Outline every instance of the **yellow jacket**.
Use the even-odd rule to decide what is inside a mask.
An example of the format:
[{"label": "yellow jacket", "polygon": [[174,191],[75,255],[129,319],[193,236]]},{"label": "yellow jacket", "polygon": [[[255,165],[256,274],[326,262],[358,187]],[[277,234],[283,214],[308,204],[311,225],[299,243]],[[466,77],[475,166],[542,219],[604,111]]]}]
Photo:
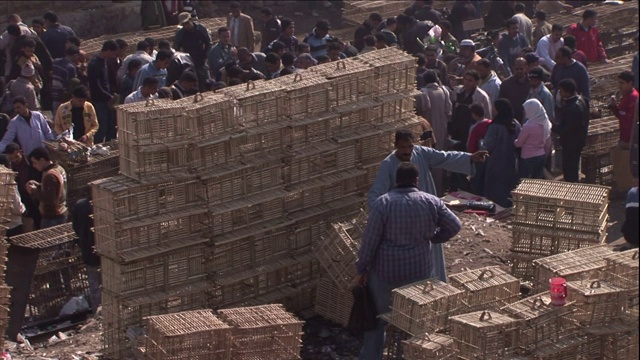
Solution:
[{"label": "yellow jacket", "polygon": [[[93,145],[93,135],[97,132],[99,125],[94,107],[89,101],[85,101],[84,105],[83,114],[85,130],[85,134],[88,138],[86,143],[89,147]],[[60,105],[56,113],[54,123],[54,129],[57,134],[61,134],[72,126],[72,106],[70,101]]]}]

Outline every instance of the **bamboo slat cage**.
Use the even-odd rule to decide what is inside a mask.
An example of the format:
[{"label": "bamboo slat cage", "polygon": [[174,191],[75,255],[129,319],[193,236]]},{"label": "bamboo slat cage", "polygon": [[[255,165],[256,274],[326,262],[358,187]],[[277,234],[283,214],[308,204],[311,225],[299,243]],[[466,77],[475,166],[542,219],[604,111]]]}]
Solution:
[{"label": "bamboo slat cage", "polygon": [[324,276],[318,280],[316,294],[314,312],[326,319],[346,327],[348,324],[353,304],[353,297],[352,292],[339,289],[331,278]]},{"label": "bamboo slat cage", "polygon": [[459,353],[459,357],[466,359],[502,359],[506,352],[511,350],[517,343],[518,331],[522,322],[497,312],[482,311],[478,311],[451,317],[451,335],[454,339],[454,347]]},{"label": "bamboo slat cage", "polygon": [[637,357],[639,350],[639,336],[638,319],[626,316],[621,319],[615,319],[609,320],[606,324],[584,327],[583,331],[587,336],[590,351],[589,354],[593,358],[609,360],[615,360],[632,359]]},{"label": "bamboo slat cage", "polygon": [[183,141],[188,139],[193,136],[194,129],[190,127],[184,114],[184,105],[167,99],[162,99],[158,100],[148,99],[147,101],[121,105],[116,108],[118,123],[118,139],[121,146],[147,145],[164,143],[168,141]]},{"label": "bamboo slat cage", "polygon": [[322,236],[320,240],[313,249],[315,255],[319,262],[332,280],[337,288],[343,291],[349,291],[351,282],[356,274],[355,264],[359,248],[362,240],[361,235],[352,237],[347,231],[346,226],[341,223],[334,223],[328,231],[326,236]]},{"label": "bamboo slat cage", "polygon": [[402,342],[403,348],[403,355],[406,360],[439,360],[456,359],[456,352],[453,346],[454,342],[454,339],[446,335],[440,334],[430,334],[424,333],[411,338]]},{"label": "bamboo slat cage", "polygon": [[284,89],[281,85],[263,80],[251,81],[245,85],[228,87],[220,90],[220,93],[226,95],[234,100],[234,116],[240,119],[236,122],[245,129],[278,121],[282,116],[286,116],[285,105],[285,96]]},{"label": "bamboo slat cage", "polygon": [[613,285],[628,290],[630,299],[630,305],[638,305],[639,289],[639,268],[638,255],[639,253],[637,249],[633,249],[613,254],[605,257],[605,267],[603,271],[603,279]]},{"label": "bamboo slat cage", "polygon": [[615,183],[615,179],[613,171],[613,162],[610,153],[608,152],[599,155],[591,154],[581,156],[581,172],[585,175],[584,182],[591,184],[596,184],[600,185],[611,186]]},{"label": "bamboo slat cage", "polygon": [[272,82],[283,88],[284,96],[284,106],[285,112],[283,115],[293,119],[294,118],[308,117],[321,114],[331,110],[329,104],[331,85],[329,81],[324,77],[317,73],[309,70],[301,70],[291,76],[282,76],[272,80]]},{"label": "bamboo slat cage", "polygon": [[331,112],[325,112],[327,113],[306,117],[289,122],[282,130],[282,134],[286,148],[297,150],[306,146],[313,145],[324,142],[335,131],[334,126],[336,126],[336,120],[338,116]]},{"label": "bamboo slat cage", "polygon": [[479,309],[486,310],[490,309],[497,310],[504,306],[514,302],[518,300],[520,292],[520,281],[497,266],[492,266],[479,269],[462,272],[450,275],[449,278],[451,285],[466,292],[463,298],[463,311],[471,312]]},{"label": "bamboo slat cage", "polygon": [[513,232],[512,244],[510,250],[514,253],[542,257],[602,244],[606,238],[606,228],[596,233],[580,232],[568,230],[556,229],[540,226],[535,226],[516,224],[512,226]]},{"label": "bamboo slat cage", "polygon": [[275,289],[265,294],[250,299],[246,299],[239,303],[228,306],[230,308],[235,307],[258,306],[268,304],[281,304],[290,312],[295,313],[310,309],[314,306],[316,284],[316,280],[298,285],[290,285]]},{"label": "bamboo slat cage", "polygon": [[208,140],[227,135],[243,128],[238,122],[238,118],[234,116],[234,105],[232,99],[221,94],[209,92],[185,98],[175,101],[176,104],[183,106],[184,115],[190,134],[189,138],[198,141]]},{"label": "bamboo slat cage", "polygon": [[339,171],[352,170],[355,166],[356,162],[355,155],[355,148],[351,147],[341,147],[334,143],[327,142],[309,146],[299,150],[292,152],[291,157],[284,160],[283,178],[286,185],[291,185],[322,177]]},{"label": "bamboo slat cage", "polygon": [[588,326],[605,324],[613,319],[623,318],[628,302],[628,291],[599,280],[583,280],[581,281],[571,281],[567,282],[567,301],[573,301],[576,309],[575,318],[581,325]]},{"label": "bamboo slat cage", "polygon": [[395,47],[389,47],[364,54],[358,55],[355,59],[374,67],[374,86],[377,96],[382,96],[392,94],[403,91],[410,91],[415,90],[416,86],[415,74],[412,73],[411,69],[415,69],[416,65],[416,58]]},{"label": "bamboo slat cage", "polygon": [[589,155],[597,155],[608,154],[612,147],[618,144],[620,131],[618,119],[614,116],[591,120],[590,122],[586,142],[581,154],[582,156]]},{"label": "bamboo slat cage", "polygon": [[315,73],[328,79],[331,85],[329,96],[330,106],[331,108],[362,100],[372,97],[375,92],[373,67],[367,64],[350,59],[346,59],[333,62],[317,65],[310,68],[309,71]]}]

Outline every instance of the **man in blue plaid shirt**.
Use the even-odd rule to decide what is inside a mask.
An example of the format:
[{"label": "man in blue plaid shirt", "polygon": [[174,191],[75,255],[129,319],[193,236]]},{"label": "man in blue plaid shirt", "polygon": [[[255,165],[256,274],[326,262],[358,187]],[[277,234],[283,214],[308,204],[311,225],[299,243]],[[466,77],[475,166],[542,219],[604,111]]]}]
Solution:
[{"label": "man in blue plaid shirt", "polygon": [[[409,162],[402,162],[398,167],[396,173],[396,187],[378,198],[370,208],[367,226],[365,230],[356,266],[358,274],[353,283],[359,285],[367,284],[375,302],[378,315],[389,311],[391,303],[391,294],[393,289],[418,281],[429,278],[432,272],[431,255],[431,245],[444,243],[457,234],[461,228],[460,220],[444,204],[439,198],[418,189],[419,172],[417,166]],[[386,322],[378,319],[376,329],[365,333],[363,347],[359,356],[359,360],[382,360]]]}]

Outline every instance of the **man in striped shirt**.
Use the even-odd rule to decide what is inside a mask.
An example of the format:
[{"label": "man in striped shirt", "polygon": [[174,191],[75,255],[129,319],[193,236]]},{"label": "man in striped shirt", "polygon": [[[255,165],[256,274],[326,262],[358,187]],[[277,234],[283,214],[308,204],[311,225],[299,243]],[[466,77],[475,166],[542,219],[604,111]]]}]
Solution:
[{"label": "man in striped shirt", "polygon": [[[418,167],[410,162],[401,162],[396,171],[396,187],[378,198],[370,208],[367,225],[363,237],[356,266],[358,274],[354,281],[355,285],[367,284],[374,300],[378,315],[388,312],[391,304],[391,293],[393,289],[418,281],[429,278],[432,272],[431,253],[431,245],[444,243],[457,234],[461,227],[460,220],[444,204],[439,198],[419,190],[418,185],[419,174]],[[373,360],[382,359],[386,323],[378,318],[376,328],[365,333],[363,347],[360,354],[359,360]]]}]

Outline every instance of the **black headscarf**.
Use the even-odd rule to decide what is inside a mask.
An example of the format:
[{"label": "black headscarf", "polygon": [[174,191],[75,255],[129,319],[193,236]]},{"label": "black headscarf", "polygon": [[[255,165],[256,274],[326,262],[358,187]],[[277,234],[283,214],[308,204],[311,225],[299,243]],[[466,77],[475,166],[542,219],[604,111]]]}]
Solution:
[{"label": "black headscarf", "polygon": [[494,104],[496,110],[496,114],[493,119],[492,124],[496,124],[504,126],[508,129],[511,134],[515,133],[516,127],[514,122],[515,120],[512,104],[505,98],[501,98],[496,100]]}]

